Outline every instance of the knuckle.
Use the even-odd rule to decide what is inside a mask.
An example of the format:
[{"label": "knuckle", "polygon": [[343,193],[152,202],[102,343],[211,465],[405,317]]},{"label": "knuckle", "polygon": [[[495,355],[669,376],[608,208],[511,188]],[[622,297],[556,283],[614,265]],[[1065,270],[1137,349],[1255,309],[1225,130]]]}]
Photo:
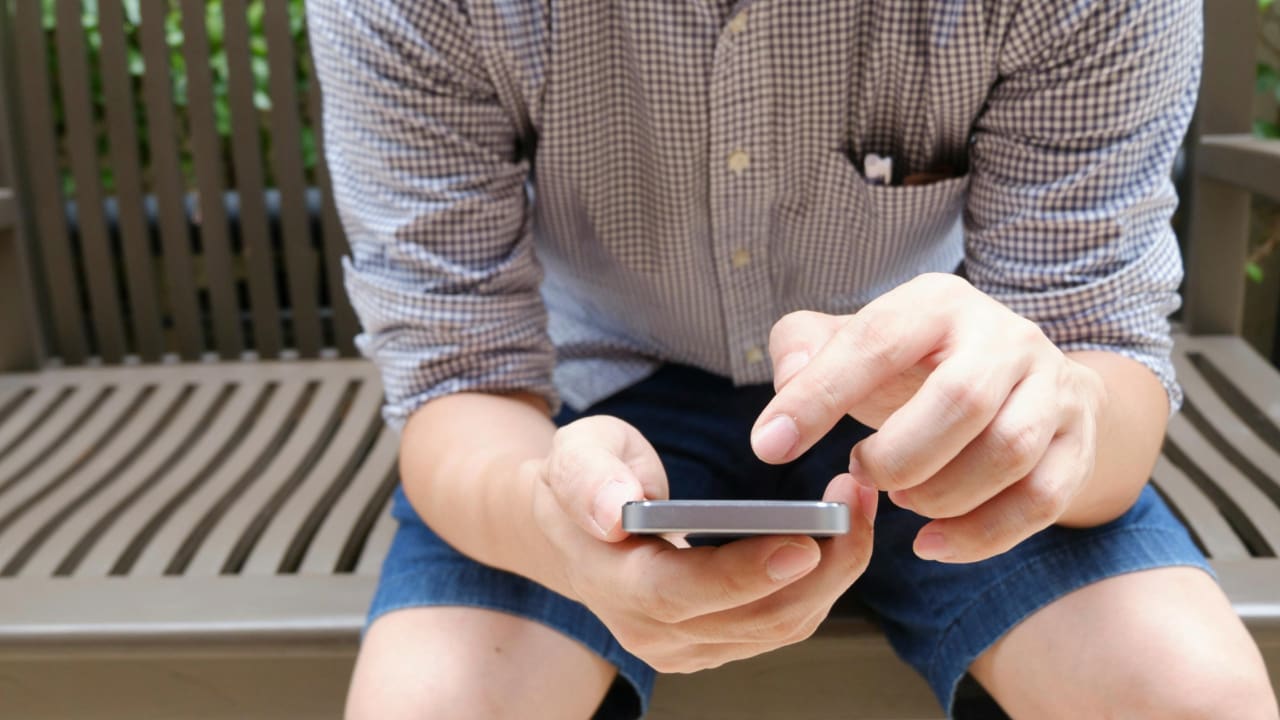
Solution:
[{"label": "knuckle", "polygon": [[837,333],[845,347],[856,348],[857,352],[874,366],[892,366],[896,364],[900,344],[882,328],[887,327],[901,327],[893,321],[893,313],[881,310],[875,318],[858,315],[841,326]]},{"label": "knuckle", "polygon": [[1027,520],[1037,526],[1046,526],[1050,524],[1060,516],[1066,501],[1057,484],[1043,479],[1029,480],[1025,489],[1025,511]]},{"label": "knuckle", "polygon": [[993,409],[994,404],[990,393],[980,384],[967,379],[955,378],[940,382],[938,389],[940,399],[951,415],[958,418],[967,418],[985,415]]},{"label": "knuckle", "polygon": [[841,401],[839,391],[832,378],[819,374],[806,375],[804,381],[807,388],[801,392],[811,402],[816,402],[824,415],[837,415],[844,414],[845,410]]},{"label": "knuckle", "polygon": [[1039,453],[1044,432],[1039,424],[1025,422],[999,424],[991,429],[988,440],[989,451],[996,467],[1009,471],[1029,470]]},{"label": "knuckle", "polygon": [[665,624],[672,624],[685,619],[673,600],[661,591],[655,588],[650,587],[638,593],[634,599],[636,610],[644,616]]},{"label": "knuckle", "polygon": [[863,471],[870,476],[876,486],[884,490],[902,490],[911,485],[911,479],[906,467],[901,463],[895,454],[883,452],[863,452],[858,459]]}]

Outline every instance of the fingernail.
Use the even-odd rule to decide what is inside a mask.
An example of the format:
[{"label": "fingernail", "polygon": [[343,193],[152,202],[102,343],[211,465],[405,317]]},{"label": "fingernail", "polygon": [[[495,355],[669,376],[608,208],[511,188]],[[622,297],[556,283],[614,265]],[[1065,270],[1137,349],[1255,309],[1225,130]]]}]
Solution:
[{"label": "fingernail", "polygon": [[592,520],[598,530],[602,536],[607,536],[620,521],[622,506],[629,501],[640,499],[636,497],[635,486],[626,480],[613,480],[599,490],[593,503]]},{"label": "fingernail", "polygon": [[874,521],[878,510],[879,492],[873,488],[861,487],[858,491],[858,499],[860,508],[864,517],[868,523],[874,525]]},{"label": "fingernail", "polygon": [[808,570],[816,564],[819,555],[811,548],[795,543],[787,543],[773,553],[768,559],[766,564],[768,574],[773,581],[783,581],[794,577]]},{"label": "fingernail", "polygon": [[758,456],[765,461],[781,461],[789,453],[799,440],[799,432],[794,420],[784,415],[779,415],[771,420],[754,433],[751,440],[753,448]]},{"label": "fingernail", "polygon": [[946,560],[950,555],[948,544],[945,538],[941,533],[933,532],[928,532],[921,535],[915,542],[915,553],[923,560]]},{"label": "fingernail", "polygon": [[774,374],[774,379],[775,389],[779,388],[784,385],[810,361],[810,355],[804,351],[798,351],[787,354],[779,361]]},{"label": "fingernail", "polygon": [[851,456],[848,471],[858,485],[863,488],[878,491],[878,489],[864,473],[861,464],[855,457]]}]

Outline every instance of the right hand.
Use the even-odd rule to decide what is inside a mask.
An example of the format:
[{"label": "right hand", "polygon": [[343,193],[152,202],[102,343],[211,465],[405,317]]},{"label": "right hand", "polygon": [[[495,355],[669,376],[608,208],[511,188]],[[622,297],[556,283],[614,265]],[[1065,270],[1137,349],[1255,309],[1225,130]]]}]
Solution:
[{"label": "right hand", "polygon": [[819,541],[806,536],[762,536],[734,541],[719,547],[678,548],[657,537],[630,536],[620,528],[621,506],[629,500],[668,499],[667,479],[657,453],[635,428],[613,416],[590,416],[557,430],[549,457],[522,466],[534,482],[534,516],[557,555],[555,588],[592,609],[625,648],[661,672],[691,672],[750,657],[808,638],[826,616],[834,602],[865,570],[870,556],[877,493],[857,486],[847,474],[836,477],[828,486],[824,500],[849,504],[851,527],[849,534]]}]

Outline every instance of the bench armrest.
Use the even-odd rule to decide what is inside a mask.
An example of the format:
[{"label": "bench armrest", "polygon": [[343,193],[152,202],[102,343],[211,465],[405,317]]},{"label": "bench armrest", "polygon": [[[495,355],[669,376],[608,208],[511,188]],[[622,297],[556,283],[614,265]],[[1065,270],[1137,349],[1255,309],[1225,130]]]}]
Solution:
[{"label": "bench armrest", "polygon": [[17,202],[11,189],[0,188],[0,372],[8,372],[37,369],[40,359],[40,349],[36,310],[33,300],[32,279],[27,271],[28,259],[20,247],[17,218]]},{"label": "bench armrest", "polygon": [[1199,173],[1248,191],[1280,203],[1280,140],[1269,140],[1245,134],[1232,135],[1209,135],[1201,138],[1197,160]]}]

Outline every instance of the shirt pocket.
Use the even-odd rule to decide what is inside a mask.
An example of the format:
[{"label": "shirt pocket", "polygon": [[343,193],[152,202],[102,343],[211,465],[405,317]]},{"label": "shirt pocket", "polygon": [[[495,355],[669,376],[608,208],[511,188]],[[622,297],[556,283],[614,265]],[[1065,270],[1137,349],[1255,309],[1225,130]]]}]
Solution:
[{"label": "shirt pocket", "polygon": [[776,217],[774,239],[779,275],[774,278],[787,310],[803,308],[827,312],[851,312],[878,295],[921,273],[954,271],[963,258],[963,210],[969,182],[968,174],[921,185],[880,185],[869,182],[843,152],[832,151],[823,154],[810,168],[808,182],[801,180],[793,185],[799,192],[783,198]]}]

